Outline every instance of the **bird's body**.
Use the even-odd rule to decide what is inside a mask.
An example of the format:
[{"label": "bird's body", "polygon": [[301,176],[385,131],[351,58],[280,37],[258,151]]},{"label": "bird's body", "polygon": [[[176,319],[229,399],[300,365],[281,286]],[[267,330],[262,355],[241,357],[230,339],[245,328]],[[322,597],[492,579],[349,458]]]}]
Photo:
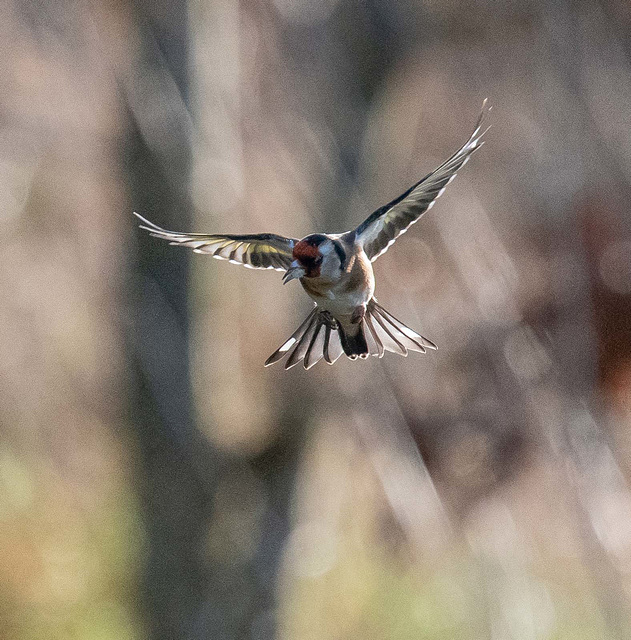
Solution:
[{"label": "bird's body", "polygon": [[374,294],[375,282],[372,265],[360,244],[354,241],[353,237],[334,236],[330,239],[335,243],[332,251],[327,252],[326,240],[320,247],[324,254],[319,274],[312,277],[301,277],[300,281],[303,288],[322,312],[327,313],[336,321],[345,353],[350,356],[361,356],[367,354],[367,347],[363,334],[363,320],[369,303]]},{"label": "bird's body", "polygon": [[190,247],[197,253],[204,253],[252,268],[284,271],[283,284],[297,278],[316,306],[298,329],[266,362],[266,367],[289,354],[285,369],[302,362],[307,370],[323,357],[331,365],[343,352],[351,359],[373,355],[381,357],[386,350],[406,355],[409,350],[422,352],[436,348],[434,344],[402,323],[379,305],[374,297],[375,283],[372,262],[385,252],[391,244],[429,209],[473,153],[481,146],[483,109],[473,134],[461,148],[443,164],[396,199],[376,211],[355,229],[343,234],[312,234],[300,240],[270,234],[248,235],[221,235],[189,234],[165,230],[136,214],[144,224],[140,227],[174,244]]},{"label": "bird's body", "polygon": [[347,257],[343,266],[338,263],[336,254],[324,258],[320,271],[320,275],[313,277],[301,277],[300,281],[305,291],[322,310],[330,312],[339,322],[347,318],[349,323],[351,317],[358,307],[365,306],[373,296],[375,285],[374,274],[372,265],[361,246],[347,241],[343,238],[337,240],[343,248]]}]

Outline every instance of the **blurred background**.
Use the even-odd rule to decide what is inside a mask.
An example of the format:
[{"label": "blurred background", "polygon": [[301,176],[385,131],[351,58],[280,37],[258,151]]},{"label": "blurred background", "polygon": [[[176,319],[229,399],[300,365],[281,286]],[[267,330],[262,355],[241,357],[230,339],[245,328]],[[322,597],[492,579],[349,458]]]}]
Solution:
[{"label": "blurred background", "polygon": [[[631,5],[621,0],[521,0],[462,2],[451,0],[267,0],[4,1],[0,8],[0,637],[9,640],[366,640],[594,640],[631,638],[631,92]],[[169,246],[137,230],[132,209],[168,229],[213,232],[274,232],[289,236],[348,230],[435,167],[468,139],[485,96],[493,106],[486,143],[429,214],[376,263],[377,295],[386,308],[439,345],[439,352],[302,369],[263,368],[264,359],[289,336],[311,307],[298,285],[281,287],[281,273],[247,271]]]}]

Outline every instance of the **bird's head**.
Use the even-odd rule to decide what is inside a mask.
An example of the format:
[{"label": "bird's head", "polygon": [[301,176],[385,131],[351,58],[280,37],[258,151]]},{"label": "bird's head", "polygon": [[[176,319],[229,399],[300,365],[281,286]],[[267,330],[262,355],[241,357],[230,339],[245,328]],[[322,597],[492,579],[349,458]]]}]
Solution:
[{"label": "bird's head", "polygon": [[343,266],[346,256],[340,241],[322,234],[312,234],[299,241],[293,248],[293,262],[285,274],[283,280],[285,284],[295,278],[318,278],[324,276],[334,278],[340,271]]}]

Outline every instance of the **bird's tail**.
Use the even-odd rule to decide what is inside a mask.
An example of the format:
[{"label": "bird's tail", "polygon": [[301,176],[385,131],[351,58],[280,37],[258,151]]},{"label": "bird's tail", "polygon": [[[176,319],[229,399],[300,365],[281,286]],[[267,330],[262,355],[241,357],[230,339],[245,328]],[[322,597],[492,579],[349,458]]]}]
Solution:
[{"label": "bird's tail", "polygon": [[274,352],[265,362],[266,367],[280,360],[289,353],[289,357],[284,365],[286,370],[302,362],[305,369],[309,369],[317,363],[323,357],[327,363],[332,364],[340,357],[343,352],[339,331],[339,324],[326,313],[315,308],[300,326],[281,347]]},{"label": "bird's tail", "polygon": [[358,357],[366,359],[369,355],[369,350],[366,338],[364,323],[363,322],[351,326],[351,330],[346,330],[343,326],[339,326],[339,331],[341,343],[344,352],[350,360],[354,360]]},{"label": "bird's tail", "polygon": [[365,332],[369,353],[380,358],[388,351],[405,356],[411,351],[424,353],[429,349],[436,350],[437,346],[428,339],[422,336],[407,326],[387,311],[372,298],[368,304],[362,325],[366,327]]},{"label": "bird's tail", "polygon": [[351,359],[371,355],[382,358],[386,350],[406,356],[409,350],[425,353],[427,349],[437,349],[435,344],[408,327],[389,313],[373,299],[368,303],[364,319],[357,326],[356,334],[352,335],[327,313],[315,308],[288,340],[267,359],[265,366],[273,364],[288,355],[285,365],[286,370],[302,362],[305,369],[311,368],[322,358],[331,365],[344,353]]}]

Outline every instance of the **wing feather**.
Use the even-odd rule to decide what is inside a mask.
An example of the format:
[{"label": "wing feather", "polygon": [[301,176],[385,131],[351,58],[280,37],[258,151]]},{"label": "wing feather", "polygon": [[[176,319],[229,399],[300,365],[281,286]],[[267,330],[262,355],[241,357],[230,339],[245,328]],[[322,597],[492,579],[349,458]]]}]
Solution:
[{"label": "wing feather", "polygon": [[464,145],[439,167],[415,184],[393,201],[377,210],[352,232],[355,238],[363,247],[370,260],[374,261],[387,250],[389,246],[427,211],[432,207],[436,200],[455,177],[460,168],[465,165],[473,153],[483,145],[482,137],[488,129],[482,130],[484,116],[487,110],[485,100],[473,133]]},{"label": "wing feather", "polygon": [[263,269],[274,269],[280,271],[285,271],[291,266],[293,248],[297,240],[273,234],[240,235],[185,233],[166,230],[153,223],[134,212],[141,222],[140,228],[149,232],[152,236],[167,240],[170,244],[192,248],[195,253],[208,254],[220,260],[227,260],[235,264],[241,264],[248,268]]}]

